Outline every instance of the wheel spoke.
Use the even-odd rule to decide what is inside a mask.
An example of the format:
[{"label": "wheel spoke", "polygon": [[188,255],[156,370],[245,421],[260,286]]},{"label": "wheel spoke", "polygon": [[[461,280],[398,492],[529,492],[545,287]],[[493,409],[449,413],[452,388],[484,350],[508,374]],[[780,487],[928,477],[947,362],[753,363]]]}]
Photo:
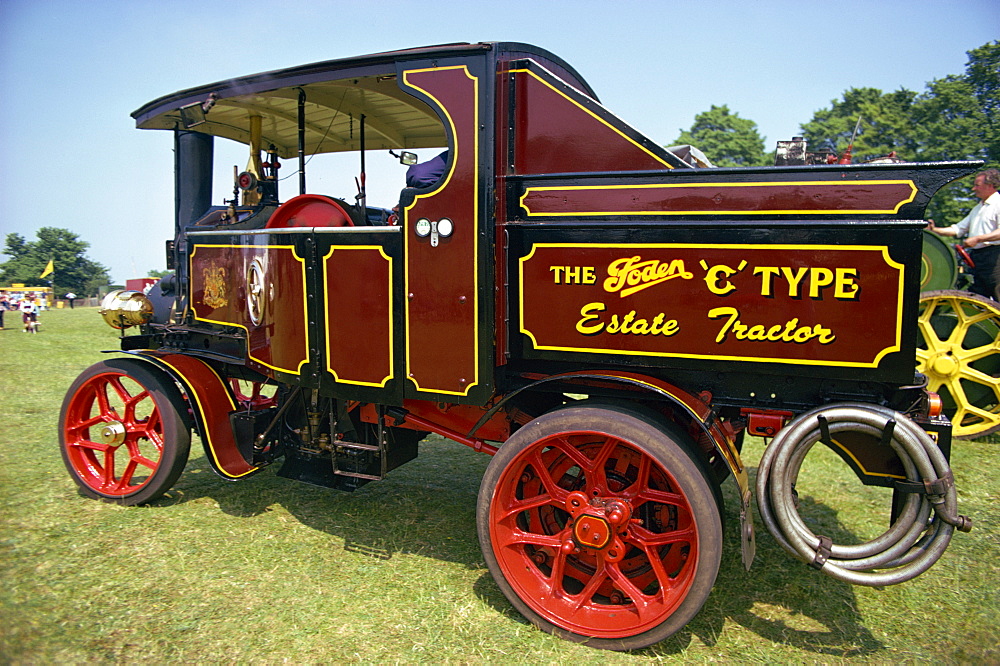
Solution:
[{"label": "wheel spoke", "polygon": [[[656,615],[662,612],[658,605],[654,606],[652,602],[656,600],[656,596],[650,597],[637,588],[627,576],[621,572],[618,566],[613,565],[608,567],[608,572],[609,576],[619,587],[626,596],[630,598],[634,606],[639,617],[639,622],[647,622],[655,618]],[[661,590],[660,594],[662,594],[662,585]]]},{"label": "wheel spoke", "polygon": [[954,424],[953,434],[957,437],[972,437],[988,433],[1000,427],[1000,379],[992,375],[1000,374],[1000,310],[993,302],[974,294],[956,291],[926,293],[921,299],[918,326],[924,349],[917,349],[918,370],[928,376],[928,389],[942,394],[946,413]]},{"label": "wheel spoke", "polygon": [[585,473],[589,472],[593,464],[593,460],[585,455],[565,437],[557,437],[548,441],[548,444],[557,449],[571,459]]},{"label": "wheel spoke", "polygon": [[653,503],[682,507],[687,505],[685,498],[679,494],[645,488],[637,494],[637,500],[655,502]]},{"label": "wheel spoke", "polygon": [[633,527],[629,532],[631,538],[626,538],[627,541],[645,550],[652,560],[656,558],[655,554],[650,553],[648,549],[657,548],[668,544],[681,543],[690,543],[695,539],[696,535],[695,530],[691,528],[687,528],[660,533],[655,533],[644,528],[640,527]]},{"label": "wheel spoke", "polygon": [[116,393],[123,404],[127,405],[131,399],[131,395],[122,383],[122,376],[114,376],[107,379],[107,383]]},{"label": "wheel spoke", "polygon": [[502,510],[501,518],[506,519],[512,516],[515,516],[523,512],[532,510],[555,503],[549,495],[538,495],[524,500],[513,501]]},{"label": "wheel spoke", "polygon": [[573,601],[573,611],[579,611],[591,602],[595,594],[608,577],[608,565],[604,559],[600,558],[597,571],[592,575],[582,591],[578,594],[570,597]]},{"label": "wheel spoke", "polygon": [[116,451],[115,447],[108,447],[104,452],[104,463],[102,471],[102,484],[105,488],[112,489],[115,487],[115,457]]},{"label": "wheel spoke", "polygon": [[528,461],[535,474],[542,484],[548,495],[549,501],[560,504],[564,503],[568,492],[560,487],[555,479],[551,475],[548,466],[542,459],[542,451],[541,447],[537,447],[532,451],[528,457]]},{"label": "wheel spoke", "polygon": [[100,415],[112,418],[117,418],[117,414],[110,404],[110,400],[107,393],[109,381],[105,381],[94,385],[93,391],[97,401]]},{"label": "wheel spoke", "polygon": [[73,448],[90,450],[100,452],[107,452],[110,447],[106,444],[86,439],[78,439],[68,444]]}]

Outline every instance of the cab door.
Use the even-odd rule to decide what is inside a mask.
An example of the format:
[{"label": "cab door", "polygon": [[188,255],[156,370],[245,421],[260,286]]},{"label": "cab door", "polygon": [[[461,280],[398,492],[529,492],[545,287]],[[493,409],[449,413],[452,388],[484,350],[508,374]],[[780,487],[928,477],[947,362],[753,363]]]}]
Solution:
[{"label": "cab door", "polygon": [[433,186],[420,190],[404,191],[400,204],[404,238],[404,281],[406,397],[481,404],[493,394],[493,308],[492,267],[489,194],[492,190],[492,150],[485,138],[492,123],[492,108],[486,101],[492,97],[493,79],[487,75],[487,57],[446,59],[401,65],[397,76],[401,88],[435,109],[448,135],[449,160],[444,176]]}]

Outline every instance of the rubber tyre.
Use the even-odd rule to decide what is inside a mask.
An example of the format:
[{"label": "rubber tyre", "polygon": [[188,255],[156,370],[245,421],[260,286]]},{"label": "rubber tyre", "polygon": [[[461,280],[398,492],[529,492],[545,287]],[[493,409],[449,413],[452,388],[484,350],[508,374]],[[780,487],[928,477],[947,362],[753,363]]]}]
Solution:
[{"label": "rubber tyre", "polygon": [[[716,488],[693,443],[680,429],[616,406],[572,406],[555,409],[519,429],[500,449],[485,471],[478,498],[477,523],[480,545],[489,570],[507,599],[536,627],[566,639],[603,649],[637,650],[662,641],[684,627],[701,609],[714,586],[721,560],[723,533]],[[626,551],[617,563],[601,552],[580,548],[571,554],[557,547],[573,532],[568,512],[561,508],[564,495],[573,490],[631,504],[631,517],[642,524],[629,523],[623,539]],[[531,484],[547,489],[546,481],[559,489],[532,494]],[[534,467],[547,469],[544,481]],[[562,571],[561,581],[555,582],[553,571]],[[569,448],[578,452],[572,459],[565,453]],[[654,500],[670,497],[673,505]],[[667,544],[673,531],[677,542]]]},{"label": "rubber tyre", "polygon": [[[161,371],[145,363],[129,359],[111,359],[93,365],[80,374],[68,390],[60,412],[59,434],[62,457],[68,471],[84,495],[129,506],[147,503],[157,499],[173,486],[183,470],[190,452],[190,426],[183,416],[186,410],[184,398],[171,379]],[[101,433],[112,430],[110,443]]]}]

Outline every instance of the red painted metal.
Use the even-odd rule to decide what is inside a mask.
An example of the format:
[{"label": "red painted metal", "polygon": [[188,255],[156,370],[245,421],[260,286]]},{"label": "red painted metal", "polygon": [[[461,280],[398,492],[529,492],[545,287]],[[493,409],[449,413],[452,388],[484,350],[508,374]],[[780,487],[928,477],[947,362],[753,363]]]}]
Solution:
[{"label": "red painted metal", "polygon": [[[63,426],[67,461],[71,464],[76,475],[93,490],[107,497],[122,497],[133,494],[147,484],[160,465],[164,444],[164,434],[160,410],[145,386],[141,385],[122,371],[110,371],[88,378],[69,399]],[[108,444],[103,440],[99,432],[113,424],[121,424],[120,442]],[[120,414],[115,403],[122,407]]]},{"label": "red painted metal", "polygon": [[765,213],[778,215],[823,214],[895,214],[903,204],[913,200],[918,188],[910,181],[835,181],[745,183],[722,182],[718,183],[567,187],[528,188],[520,203],[529,217],[552,215],[592,216],[601,215],[757,215]]},{"label": "red painted metal", "polygon": [[[398,422],[390,416],[386,416],[384,425],[405,427],[409,426],[422,431],[435,433],[462,444],[478,451],[493,455],[497,452],[498,448],[487,443],[482,439],[469,437],[449,427],[442,425],[439,419],[431,420],[408,411],[403,422]],[[361,410],[362,421],[373,423],[378,423],[377,414],[373,405],[367,404],[362,406]],[[471,426],[474,421],[463,420]],[[410,402],[411,407],[418,406]]]},{"label": "red painted metal", "polygon": [[265,224],[265,228],[316,227],[336,227],[355,226],[348,212],[336,201],[331,197],[315,194],[302,194],[287,201],[277,208]]},{"label": "red painted metal", "polygon": [[747,418],[747,432],[751,435],[763,437],[772,437],[778,433],[785,424],[794,414],[788,411],[765,410],[749,409],[741,409],[741,415]]},{"label": "red painted metal", "polygon": [[[610,355],[773,361],[802,364],[876,367],[886,354],[898,350],[902,318],[903,266],[889,259],[882,246],[863,247],[764,245],[709,246],[676,244],[630,245],[536,244],[531,253],[520,261],[521,332],[530,337],[534,350],[560,352],[591,352]],[[857,335],[859,323],[864,322],[865,335]]]},{"label": "red painted metal", "polygon": [[[195,244],[192,249],[190,263],[192,307],[195,318],[202,321],[240,327],[246,330],[249,365],[263,374],[273,377],[275,371],[299,375],[300,368],[309,358],[307,335],[305,262],[291,245],[266,245],[266,236],[246,239],[263,243],[237,243],[223,245]],[[258,322],[254,322],[248,306],[248,287],[251,268],[255,261],[261,266],[261,315]]]},{"label": "red painted metal", "polygon": [[229,414],[237,408],[226,383],[205,361],[189,355],[152,351],[144,351],[141,355],[152,357],[158,365],[166,369],[185,386],[193,415],[197,419],[207,455],[214,469],[222,476],[233,479],[245,476],[257,471],[257,467],[247,463],[238,450],[229,420]]},{"label": "red painted metal", "polygon": [[[544,619],[563,629],[585,636],[619,639],[649,630],[666,620],[684,599],[694,581],[700,543],[689,502],[670,473],[644,452],[626,442],[601,433],[583,430],[559,433],[532,443],[505,467],[496,486],[490,508],[492,547],[504,576],[519,597]],[[566,514],[590,517],[584,525],[599,527],[598,521],[606,523],[613,532],[602,548],[581,548],[576,527],[582,534],[584,524],[565,518]],[[641,524],[627,519],[644,503],[648,505]]]},{"label": "red painted metal", "polygon": [[[479,355],[478,332],[480,307],[479,298],[479,175],[481,143],[479,129],[481,82],[464,66],[408,71],[404,73],[402,85],[436,104],[453,125],[450,149],[451,168],[440,187],[428,194],[420,194],[403,210],[406,250],[407,375],[418,391],[465,396],[478,382]],[[422,218],[435,221],[445,217],[454,223],[454,233],[434,247],[429,237],[418,238],[413,231],[416,221]]]},{"label": "red painted metal", "polygon": [[394,348],[392,262],[379,246],[361,246],[340,245],[332,247],[323,262],[323,276],[325,288],[326,340],[327,347],[326,368],[338,382],[372,386],[384,386],[393,376],[393,352]]},{"label": "red painted metal", "polygon": [[550,173],[635,171],[649,169],[663,170],[668,168],[664,159],[630,139],[621,131],[574,99],[577,95],[560,84],[553,85],[547,76],[527,70],[514,70],[515,104],[515,127],[514,172],[520,174],[546,174]]}]

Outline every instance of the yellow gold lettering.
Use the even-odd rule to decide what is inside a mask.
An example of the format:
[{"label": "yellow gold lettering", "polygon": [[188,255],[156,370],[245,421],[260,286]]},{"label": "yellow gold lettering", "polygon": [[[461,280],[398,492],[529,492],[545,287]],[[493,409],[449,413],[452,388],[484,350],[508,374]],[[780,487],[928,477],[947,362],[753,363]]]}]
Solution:
[{"label": "yellow gold lettering", "polygon": [[602,303],[596,302],[586,304],[580,310],[581,318],[576,325],[576,330],[583,335],[595,335],[601,332],[604,328],[604,324],[600,322],[596,323],[588,323],[599,319],[600,315],[595,313],[604,311],[607,307]]},{"label": "yellow gold lettering", "polygon": [[718,343],[722,343],[731,335],[738,340],[746,340],[754,342],[776,342],[800,344],[815,340],[820,344],[830,344],[837,339],[832,330],[820,324],[809,326],[799,326],[799,318],[793,318],[782,324],[768,326],[764,324],[747,325],[739,319],[741,313],[734,307],[719,307],[708,311],[709,319],[726,319],[714,340]]},{"label": "yellow gold lettering", "polygon": [[761,275],[761,295],[765,297],[772,297],[773,277],[779,273],[779,267],[771,267],[759,266],[754,269],[754,275]]},{"label": "yellow gold lettering", "polygon": [[834,282],[834,273],[830,269],[819,267],[814,267],[810,269],[810,283],[809,294],[810,298],[816,299],[820,298],[820,290],[824,287],[828,286]]},{"label": "yellow gold lettering", "polygon": [[788,293],[789,297],[795,298],[799,297],[798,285],[807,272],[807,268],[803,267],[798,268],[793,274],[791,267],[781,267],[782,274],[788,283]]},{"label": "yellow gold lettering", "polygon": [[854,280],[857,276],[857,269],[853,268],[838,268],[834,271],[836,272],[834,297],[838,299],[856,299],[860,288]]},{"label": "yellow gold lettering", "polygon": [[730,328],[735,321],[739,314],[737,309],[730,307],[717,307],[708,312],[709,319],[717,319],[723,317],[729,317],[729,318],[717,335],[715,341],[720,344],[725,340]]},{"label": "yellow gold lettering", "polygon": [[741,262],[739,267],[735,269],[723,264],[715,265],[710,268],[706,266],[704,261],[702,261],[702,266],[707,271],[704,280],[709,290],[714,293],[720,295],[725,295],[737,289],[728,279],[742,270],[746,266],[746,261]]}]

